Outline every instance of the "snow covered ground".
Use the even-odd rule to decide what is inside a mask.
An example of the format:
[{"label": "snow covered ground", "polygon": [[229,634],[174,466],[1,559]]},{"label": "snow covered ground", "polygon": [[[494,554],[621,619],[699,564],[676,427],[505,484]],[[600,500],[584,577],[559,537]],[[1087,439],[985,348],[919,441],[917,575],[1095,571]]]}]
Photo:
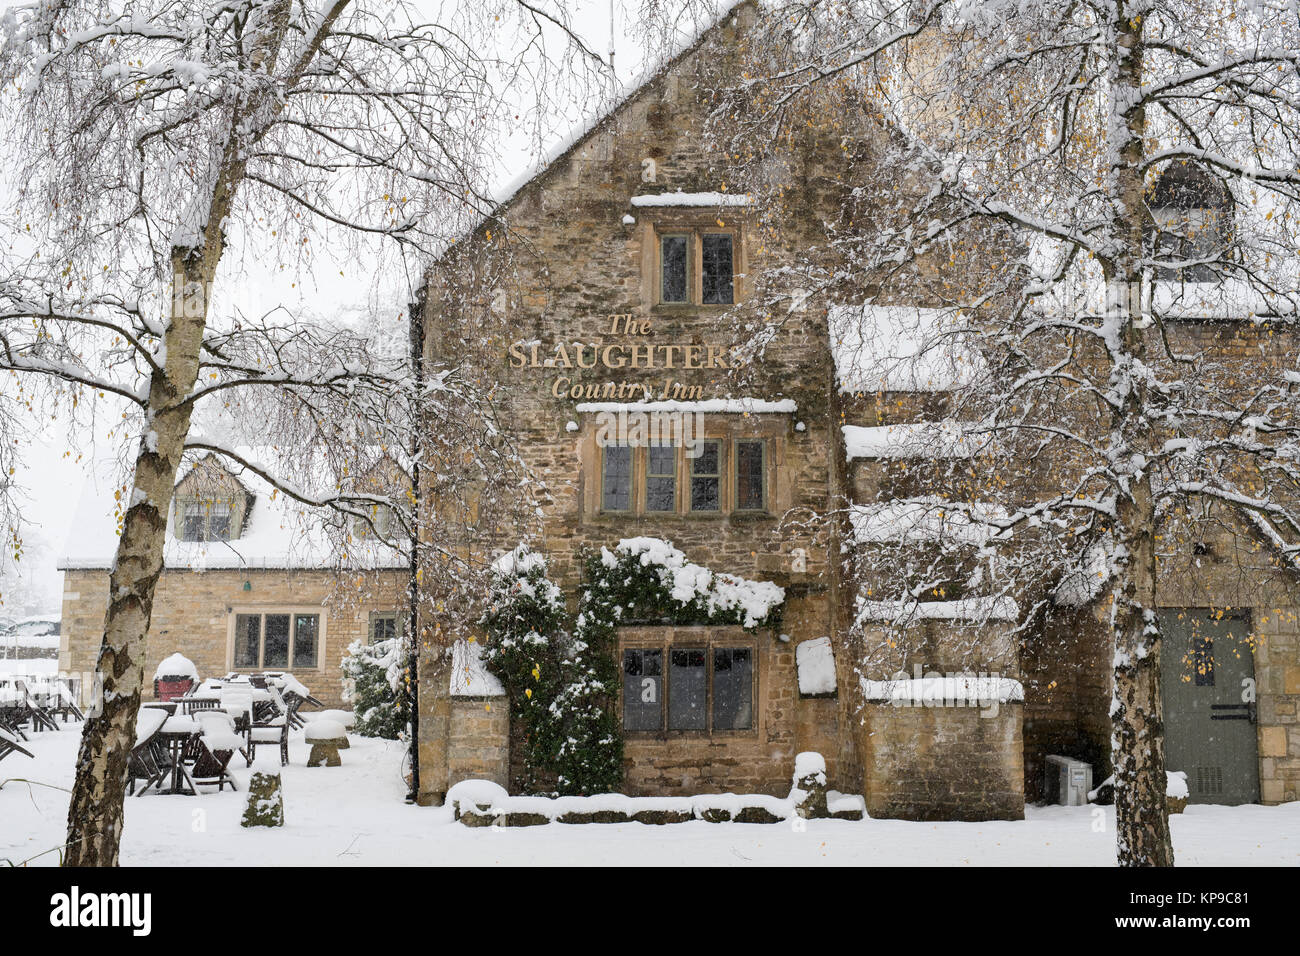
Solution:
[{"label": "snow covered ground", "polygon": [[[491,864],[714,865],[1113,865],[1114,856],[1113,810],[1105,807],[1099,822],[1092,807],[1028,808],[1025,822],[945,823],[810,821],[801,833],[790,824],[564,825],[514,829],[471,829],[451,821],[447,810],[404,805],[400,744],[354,736],[341,768],[306,768],[307,748],[299,731],[291,742],[291,764],[284,772],[286,826],[281,830],[241,830],[244,793],[128,797],[122,856],[124,865],[487,865]],[[0,860],[53,866],[63,839],[68,793],[7,778],[20,778],[70,788],[79,734],[76,724],[63,730],[33,735],[34,761],[15,754],[0,763],[0,844]],[[1278,807],[1193,807],[1171,820],[1179,865],[1300,865],[1300,802]],[[249,774],[235,756],[241,787]]]}]

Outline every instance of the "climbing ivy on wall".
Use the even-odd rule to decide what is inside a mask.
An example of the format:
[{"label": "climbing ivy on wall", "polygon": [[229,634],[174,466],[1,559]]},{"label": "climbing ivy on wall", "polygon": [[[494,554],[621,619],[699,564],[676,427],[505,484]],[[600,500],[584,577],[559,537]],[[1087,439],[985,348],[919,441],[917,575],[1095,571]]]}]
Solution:
[{"label": "climbing ivy on wall", "polygon": [[553,775],[560,794],[589,794],[615,791],[621,786],[623,745],[616,705],[618,694],[617,627],[624,625],[654,623],[681,625],[738,625],[750,630],[778,626],[785,591],[771,582],[755,582],[692,564],[669,542],[653,538],[631,538],[583,556],[584,574],[577,615],[568,629],[562,593],[546,576],[545,560],[521,546],[498,562],[485,623],[488,634],[483,660],[505,685],[511,704],[511,718],[522,722],[526,740],[524,787],[534,786],[545,774]]},{"label": "climbing ivy on wall", "polygon": [[560,693],[567,618],[562,592],[546,576],[546,560],[522,545],[494,563],[488,606],[482,621],[487,633],[482,657],[487,668],[500,679],[507,691],[512,727],[521,728],[524,745],[522,786],[525,792],[536,792],[553,769],[560,744],[560,726],[551,709]]}]

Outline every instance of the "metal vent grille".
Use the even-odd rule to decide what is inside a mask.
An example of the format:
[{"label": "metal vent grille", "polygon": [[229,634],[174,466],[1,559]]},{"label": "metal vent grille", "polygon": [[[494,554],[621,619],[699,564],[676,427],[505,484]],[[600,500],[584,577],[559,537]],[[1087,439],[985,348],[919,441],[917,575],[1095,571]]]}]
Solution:
[{"label": "metal vent grille", "polygon": [[1209,767],[1197,767],[1197,792],[1206,795],[1222,795],[1223,789],[1222,768],[1217,766]]}]

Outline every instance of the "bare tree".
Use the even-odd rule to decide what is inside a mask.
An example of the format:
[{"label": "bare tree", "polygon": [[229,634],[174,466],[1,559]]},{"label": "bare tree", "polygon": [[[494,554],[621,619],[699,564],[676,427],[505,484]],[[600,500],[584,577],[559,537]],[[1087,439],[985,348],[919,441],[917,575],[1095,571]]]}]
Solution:
[{"label": "bare tree", "polygon": [[[880,596],[912,604],[945,581],[960,580],[988,598],[1007,588],[1030,598],[1023,624],[1031,626],[1062,579],[1087,579],[1109,622],[1114,653],[1112,717],[1118,859],[1122,865],[1172,865],[1165,792],[1157,584],[1213,520],[1251,531],[1273,551],[1259,565],[1296,567],[1300,552],[1300,463],[1294,365],[1300,173],[1300,22],[1291,3],[1206,4],[1197,0],[1013,0],[995,4],[810,0],[771,8],[750,35],[755,69],[719,111],[718,135],[760,189],[764,144],[784,141],[813,114],[844,122],[848,155],[854,120],[889,131],[846,188],[845,205],[820,252],[791,273],[826,302],[863,301],[929,306],[944,317],[907,330],[916,356],[959,346],[981,358],[941,399],[948,426],[918,433],[928,488],[893,492],[872,514],[912,528],[863,567]],[[866,344],[876,332],[872,310],[861,310],[846,330]],[[1208,320],[1236,321],[1231,337],[1207,334]],[[955,454],[934,454],[955,427],[960,435]]]},{"label": "bare tree", "polygon": [[[455,387],[452,369],[431,372],[432,389],[413,394],[407,362],[395,362],[361,337],[332,332],[272,311],[256,321],[212,309],[224,257],[234,235],[284,254],[328,237],[375,237],[421,257],[435,253],[488,204],[483,192],[484,144],[498,116],[503,65],[486,54],[478,17],[490,24],[493,11],[471,11],[458,21],[423,23],[413,6],[338,0],[320,6],[295,0],[237,0],[231,3],[71,0],[14,7],[6,13],[0,63],[15,203],[5,211],[6,252],[0,266],[0,364],[42,413],[84,414],[92,405],[121,416],[108,433],[133,454],[98,668],[103,680],[103,707],[86,723],[70,807],[67,862],[75,866],[117,863],[126,773],[142,682],[142,651],[162,562],[165,527],[178,468],[186,452],[214,452],[238,467],[256,468],[281,491],[311,506],[330,505],[367,522],[392,496],[339,480],[295,482],[283,465],[242,459],[238,450],[189,437],[195,412],[249,391],[272,394],[281,425],[294,424],[300,436],[400,447],[382,410],[429,398],[442,409],[483,410]],[[351,421],[352,434],[339,436],[340,423]],[[410,518],[395,525],[409,535]]]}]

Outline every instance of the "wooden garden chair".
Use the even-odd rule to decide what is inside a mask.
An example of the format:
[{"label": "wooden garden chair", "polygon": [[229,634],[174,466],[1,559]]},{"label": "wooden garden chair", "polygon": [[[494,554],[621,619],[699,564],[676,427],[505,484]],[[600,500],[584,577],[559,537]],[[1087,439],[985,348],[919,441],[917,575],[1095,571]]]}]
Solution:
[{"label": "wooden garden chair", "polygon": [[215,784],[220,793],[228,783],[234,791],[238,789],[235,779],[227,769],[235,751],[240,750],[243,739],[235,732],[233,719],[225,711],[205,710],[193,715],[202,728],[202,732],[187,743],[187,759],[192,761],[191,776],[196,786],[210,786]]},{"label": "wooden garden chair", "polygon": [[143,796],[152,785],[160,789],[170,768],[169,756],[166,747],[156,735],[168,716],[162,709],[142,709],[139,714],[136,727],[137,741],[128,758],[128,792],[134,794],[137,781],[145,781],[138,795]]},{"label": "wooden garden chair", "polygon": [[22,746],[14,735],[0,728],[0,762],[6,757],[13,753],[19,753],[34,759],[34,755]]},{"label": "wooden garden chair", "polygon": [[15,681],[15,686],[22,696],[22,708],[25,714],[25,720],[30,720],[33,731],[50,730],[55,731],[59,729],[58,724],[50,710],[31,691],[25,681]]},{"label": "wooden garden chair", "polygon": [[[288,707],[273,686],[267,688],[272,697],[272,707],[265,711],[266,716],[254,719],[248,735],[248,758],[250,765],[255,758],[257,744],[278,744],[280,749],[281,766],[288,765],[288,734],[290,726],[290,716]],[[271,715],[272,708],[276,713]]]}]

